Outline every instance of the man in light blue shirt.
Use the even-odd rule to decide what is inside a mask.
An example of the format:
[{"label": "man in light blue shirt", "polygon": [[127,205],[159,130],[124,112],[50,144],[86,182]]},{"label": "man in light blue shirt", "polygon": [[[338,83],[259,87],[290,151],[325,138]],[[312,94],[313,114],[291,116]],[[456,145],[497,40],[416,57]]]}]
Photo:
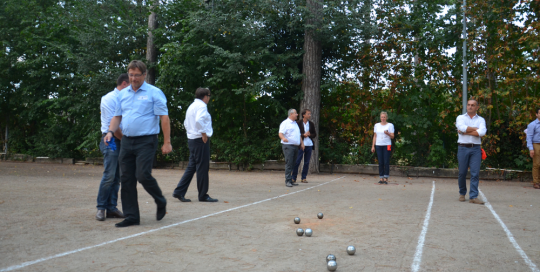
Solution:
[{"label": "man in light blue shirt", "polygon": [[166,215],[166,200],[155,178],[151,175],[154,157],[158,142],[157,136],[160,131],[159,123],[161,119],[161,128],[163,129],[164,143],[161,149],[163,154],[169,154],[172,150],[170,138],[170,123],[168,115],[167,101],[162,91],[154,86],[147,84],[144,80],[147,68],[143,62],[135,60],[128,65],[128,73],[131,85],[124,90],[118,95],[116,111],[104,140],[106,142],[112,139],[113,135],[122,122],[123,138],[119,156],[121,173],[121,196],[123,211],[126,216],[125,220],[115,225],[117,227],[126,227],[140,224],[140,218],[137,194],[137,181],[139,181],[145,190],[153,197],[157,207],[156,220],[160,220]]},{"label": "man in light blue shirt", "polygon": [[101,110],[101,129],[102,135],[99,147],[104,156],[104,170],[97,197],[97,209],[96,220],[103,221],[107,218],[124,218],[123,213],[117,209],[117,205],[118,193],[120,185],[120,173],[118,160],[119,152],[121,145],[122,133],[120,128],[115,132],[114,139],[117,149],[113,150],[107,147],[103,141],[108,131],[111,120],[114,116],[116,108],[117,97],[121,91],[129,85],[129,75],[125,73],[120,75],[117,81],[117,87],[112,91],[102,97],[100,108]]},{"label": "man in light blue shirt", "polygon": [[533,187],[536,189],[540,189],[540,108],[536,108],[536,115],[537,119],[536,119],[529,124],[527,128],[527,135],[526,139],[528,148],[530,152],[530,155],[533,160],[533,166],[532,170],[533,178]]}]

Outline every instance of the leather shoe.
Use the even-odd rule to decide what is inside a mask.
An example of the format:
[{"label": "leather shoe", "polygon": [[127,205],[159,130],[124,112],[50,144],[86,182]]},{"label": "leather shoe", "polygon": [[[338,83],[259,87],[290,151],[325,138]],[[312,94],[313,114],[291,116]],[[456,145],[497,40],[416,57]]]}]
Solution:
[{"label": "leather shoe", "polygon": [[156,219],[159,221],[164,218],[164,217],[166,213],[166,206],[162,206],[164,207],[159,207],[157,208]]},{"label": "leather shoe", "polygon": [[115,227],[121,228],[122,227],[127,227],[135,225],[140,225],[140,223],[138,222],[134,222],[126,220],[123,220],[122,222],[115,224]]},{"label": "leather shoe", "polygon": [[301,182],[304,183],[308,183],[307,179],[302,179]]},{"label": "leather shoe", "polygon": [[96,216],[95,215],[96,220],[101,221],[105,221],[105,210],[98,210]]},{"label": "leather shoe", "polygon": [[285,186],[289,187],[293,187],[293,185],[289,182],[285,184],[287,185]]},{"label": "leather shoe", "polygon": [[115,211],[107,211],[106,218],[125,218],[124,214],[121,211],[117,210]]},{"label": "leather shoe", "polygon": [[296,183],[292,183],[293,186],[298,186],[298,184]]},{"label": "leather shoe", "polygon": [[191,200],[189,199],[187,199],[183,196],[181,196],[176,194],[171,195],[175,198],[179,199],[181,202],[191,202]]},{"label": "leather shoe", "polygon": [[470,198],[469,203],[479,204],[483,205],[485,203],[477,198],[473,198],[475,199],[471,199]]},{"label": "leather shoe", "polygon": [[460,202],[464,202],[465,200],[465,195],[460,195],[459,200]]},{"label": "leather shoe", "polygon": [[218,202],[218,199],[214,199],[208,196],[207,198],[203,200],[198,200],[201,202]]},{"label": "leather shoe", "polygon": [[536,189],[540,189],[540,183],[536,183],[532,186]]}]

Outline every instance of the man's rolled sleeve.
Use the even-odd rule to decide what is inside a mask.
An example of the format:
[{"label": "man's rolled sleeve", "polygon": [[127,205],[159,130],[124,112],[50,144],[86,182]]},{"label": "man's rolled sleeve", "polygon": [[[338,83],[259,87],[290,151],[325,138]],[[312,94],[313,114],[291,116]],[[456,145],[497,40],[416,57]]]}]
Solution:
[{"label": "man's rolled sleeve", "polygon": [[477,131],[477,132],[480,138],[481,137],[485,136],[485,135],[487,131],[485,120],[482,119],[480,123],[480,125]]},{"label": "man's rolled sleeve", "polygon": [[210,117],[208,113],[206,108],[200,107],[197,111],[195,119],[195,125],[198,132],[199,133],[207,133],[206,129],[208,125],[208,120]]},{"label": "man's rolled sleeve", "polygon": [[154,90],[153,95],[154,93],[154,115],[161,116],[168,115],[167,100],[164,94],[161,90],[157,89],[159,90]]},{"label": "man's rolled sleeve", "polygon": [[526,140],[528,149],[531,151],[534,150],[533,143],[533,138],[534,126],[535,126],[534,122],[532,122],[528,125],[527,129]]},{"label": "man's rolled sleeve", "polygon": [[121,105],[121,97],[120,95],[116,97],[116,107],[114,112],[114,116],[122,116],[123,114],[122,108]]},{"label": "man's rolled sleeve", "polygon": [[456,126],[458,130],[462,132],[466,132],[468,126],[465,123],[463,119],[463,116],[461,115],[457,117],[456,122]]}]

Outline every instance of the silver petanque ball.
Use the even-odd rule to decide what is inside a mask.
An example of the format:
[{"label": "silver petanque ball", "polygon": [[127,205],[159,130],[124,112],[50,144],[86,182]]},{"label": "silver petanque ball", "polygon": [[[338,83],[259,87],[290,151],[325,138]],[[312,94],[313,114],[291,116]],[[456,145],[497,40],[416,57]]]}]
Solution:
[{"label": "silver petanque ball", "polygon": [[337,262],[333,260],[332,260],[328,262],[327,265],[327,269],[330,271],[335,271],[337,268]]},{"label": "silver petanque ball", "polygon": [[295,224],[299,224],[301,220],[299,217],[298,217],[294,218],[294,220]]},{"label": "silver petanque ball", "polygon": [[326,260],[327,262],[332,261],[336,261],[336,259],[335,255],[331,254],[329,254],[326,258]]},{"label": "silver petanque ball", "polygon": [[321,219],[323,218],[323,213],[318,213],[317,216],[320,220]]},{"label": "silver petanque ball", "polygon": [[356,248],[353,246],[348,246],[347,249],[347,253],[350,255],[354,255],[356,251]]},{"label": "silver petanque ball", "polygon": [[312,230],[308,228],[308,229],[305,230],[305,234],[307,237],[311,237],[313,232],[312,231]]},{"label": "silver petanque ball", "polygon": [[298,228],[296,231],[297,235],[299,236],[303,236],[304,232],[305,231],[301,228]]}]

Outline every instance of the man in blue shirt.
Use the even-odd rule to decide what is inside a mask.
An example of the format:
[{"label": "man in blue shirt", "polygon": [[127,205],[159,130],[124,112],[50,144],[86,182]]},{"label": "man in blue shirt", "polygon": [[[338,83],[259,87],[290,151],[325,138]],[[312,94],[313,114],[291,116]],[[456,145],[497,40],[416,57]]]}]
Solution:
[{"label": "man in blue shirt", "polygon": [[530,123],[527,128],[527,135],[526,139],[528,148],[530,152],[530,155],[533,160],[533,166],[532,170],[533,178],[533,187],[536,189],[540,189],[540,108],[536,108],[536,115],[537,119]]},{"label": "man in blue shirt", "polygon": [[161,149],[163,154],[169,154],[172,150],[170,138],[170,123],[168,115],[167,101],[162,91],[144,81],[146,74],[146,66],[142,61],[134,60],[128,66],[128,73],[131,85],[119,94],[115,115],[112,119],[109,130],[104,138],[105,143],[111,139],[121,123],[123,136],[119,157],[121,173],[121,199],[125,220],[115,225],[117,227],[126,227],[140,224],[140,218],[137,194],[137,181],[139,181],[145,190],[153,197],[157,207],[156,220],[160,220],[166,215],[166,200],[156,180],[151,174],[154,157],[158,142],[157,136],[160,132],[159,121],[163,130],[164,143]]},{"label": "man in blue shirt", "polygon": [[121,145],[122,133],[120,129],[115,132],[114,139],[117,149],[113,150],[105,145],[103,139],[106,135],[110,126],[110,122],[115,113],[116,107],[117,97],[121,90],[129,86],[129,75],[125,73],[120,75],[117,81],[117,86],[114,90],[103,96],[100,104],[101,116],[101,124],[102,138],[99,147],[104,156],[104,170],[97,197],[97,209],[96,220],[103,221],[107,218],[124,218],[123,213],[117,209],[117,205],[118,193],[120,185],[120,173],[118,161],[119,151]]}]

